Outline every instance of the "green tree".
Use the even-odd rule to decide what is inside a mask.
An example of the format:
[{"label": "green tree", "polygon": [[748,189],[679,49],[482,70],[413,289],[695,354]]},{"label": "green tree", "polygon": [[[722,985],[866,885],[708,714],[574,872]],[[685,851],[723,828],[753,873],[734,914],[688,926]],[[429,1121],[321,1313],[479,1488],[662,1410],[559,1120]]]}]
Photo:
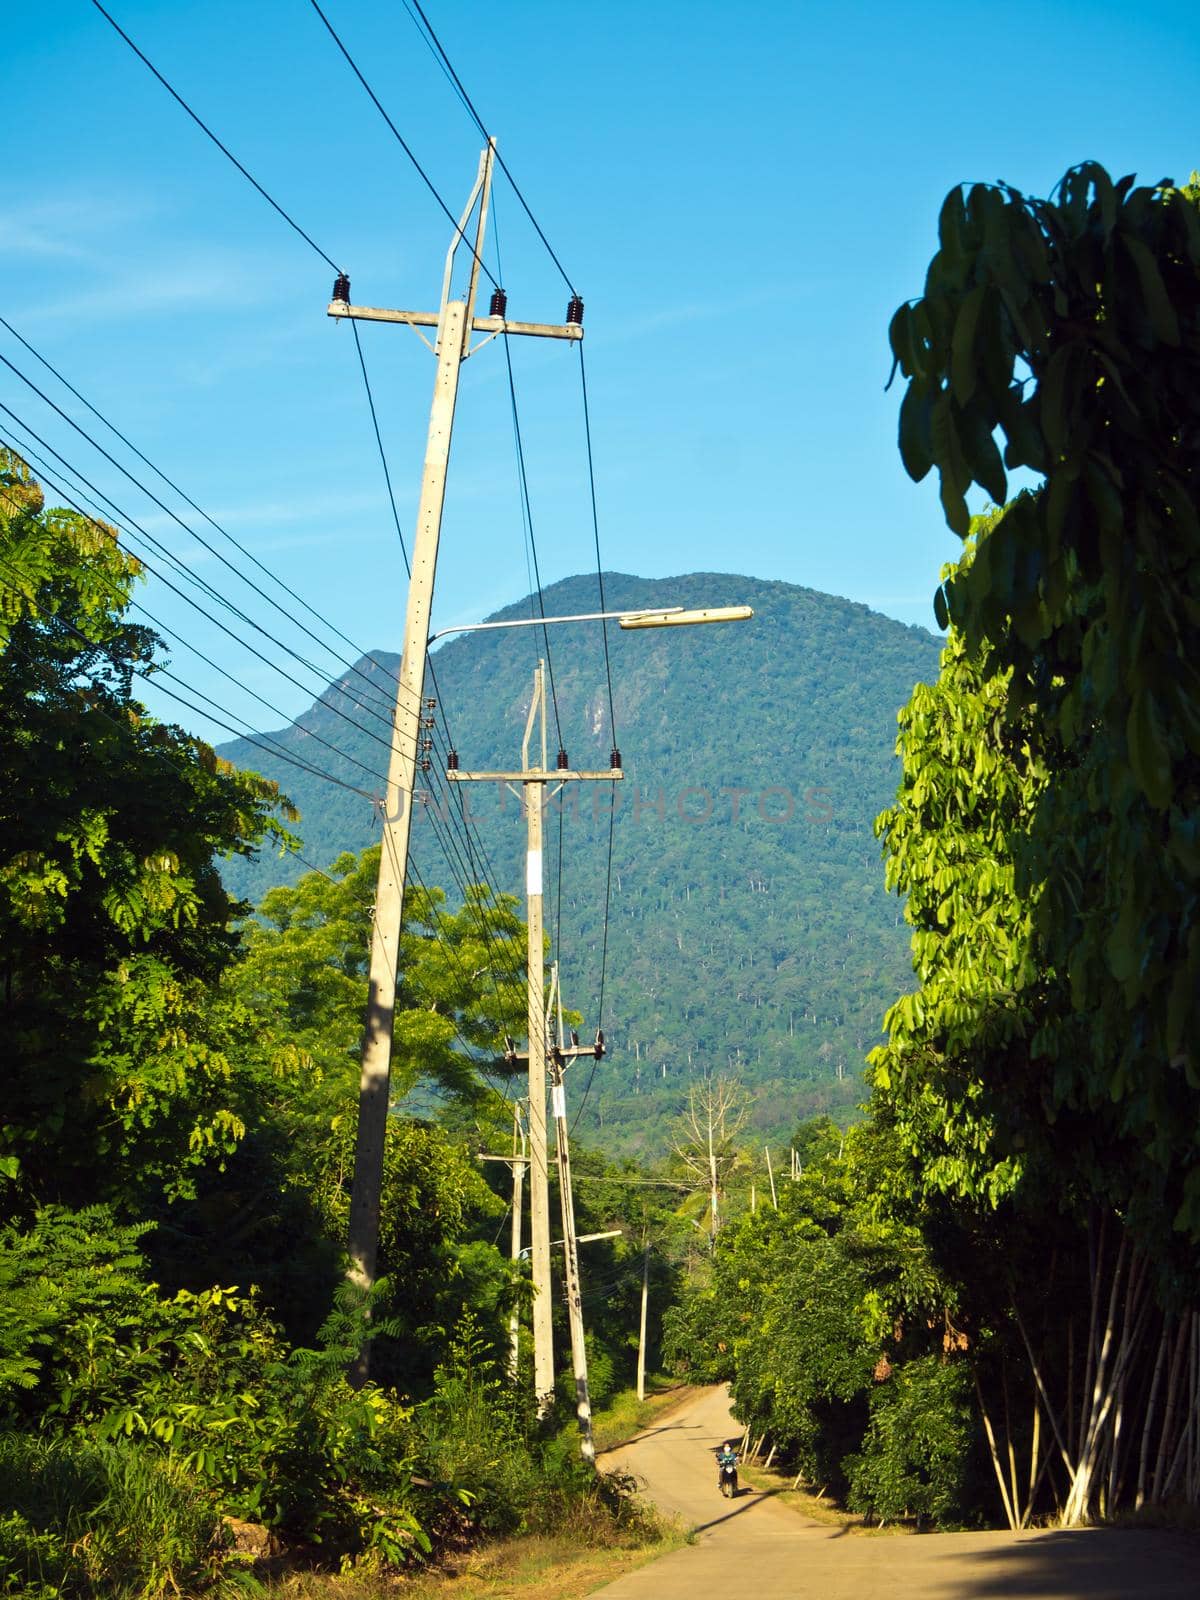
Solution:
[{"label": "green tree", "polygon": [[[485,1093],[479,1062],[494,1076],[511,1070],[503,1062],[504,1035],[524,1031],[524,926],[515,913],[516,897],[493,894],[486,886],[469,885],[463,906],[448,912],[442,890],[406,889],[392,1064],[394,1098],[401,1099],[423,1079],[469,1100]],[[295,886],[271,889],[245,929],[244,952],[230,979],[233,992],[308,1054],[317,1073],[333,1078],[339,1098],[352,1074],[355,1087],[365,1001],[374,890],[381,846],[374,845],[357,856],[344,852],[327,870],[307,873]]]},{"label": "green tree", "polygon": [[[958,1221],[995,1273],[967,1269],[979,1400],[1009,1521],[1020,1523],[1045,1484],[1068,1522],[1113,1508],[1123,1497],[1161,1499],[1186,1480],[1191,1411],[1164,1379],[1197,1326],[1194,1242],[1200,1234],[1200,1066],[1194,1043],[1200,992],[1200,856],[1200,681],[1197,677],[1200,415],[1194,378],[1200,361],[1200,191],[1137,188],[1090,164],[1069,172],[1049,202],[982,185],[947,197],[923,297],[892,319],[892,350],[909,383],[901,407],[900,450],[914,478],[938,465],[948,522],[972,544],[937,592],[938,618],[953,625],[937,688],[918,691],[900,721],[903,777],[896,805],[882,816],[891,885],[907,895],[920,988],[887,1014],[888,1043],[872,1057],[877,1101],[912,1153],[920,1183],[955,1200]],[[995,1380],[1001,1378],[1005,1417],[1016,1362],[1032,1460],[1026,1485],[1004,1469]],[[1043,484],[975,524],[964,499],[973,482],[1003,502],[1007,468],[1033,469]],[[1039,1458],[1039,1425],[1050,1430],[1065,1482]]]},{"label": "green tree", "polygon": [[974,482],[1002,505],[1010,469],[1031,469],[1043,484],[1007,505],[970,563],[954,572],[937,594],[940,619],[953,619],[985,679],[1004,684],[1002,717],[1014,742],[1030,732],[1052,776],[1012,845],[1017,888],[1035,921],[1039,963],[1062,979],[1068,1003],[1049,1010],[1030,1047],[1046,1063],[1047,1109],[1079,1109],[1136,1145],[1140,1158],[1122,1166],[1127,1195],[1149,1229],[1164,1214],[1178,1229],[1200,1238],[1200,854],[1200,387],[1200,188],[1138,187],[1090,163],[1068,172],[1051,200],[1031,199],[1006,186],[979,185],[947,196],[923,296],[895,313],[891,346],[908,385],[901,405],[900,444],[905,466],[918,479],[937,466],[947,520],[964,538],[971,530],[965,495]]},{"label": "green tree", "polygon": [[221,885],[217,858],[224,852],[252,853],[268,836],[285,837],[272,814],[282,805],[275,784],[231,768],[198,740],[150,718],[130,693],[133,673],[151,670],[159,642],[125,615],[140,569],[118,546],[114,529],[64,511],[45,511],[40,491],[19,457],[0,451],[0,960],[0,1046],[9,1067],[0,1143],[0,1172],[20,1185],[8,1195],[87,1202],[137,1189],[185,1190],[193,1168],[233,1147],[243,1124],[230,1100],[231,1046],[242,1036],[237,1017],[208,1006],[207,991],[236,950],[236,906]]}]

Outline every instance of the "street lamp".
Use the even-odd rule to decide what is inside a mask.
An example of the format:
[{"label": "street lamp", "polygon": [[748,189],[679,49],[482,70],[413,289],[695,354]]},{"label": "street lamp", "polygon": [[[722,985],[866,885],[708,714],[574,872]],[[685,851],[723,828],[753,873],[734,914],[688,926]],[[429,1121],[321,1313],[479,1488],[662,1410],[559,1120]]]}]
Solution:
[{"label": "street lamp", "polygon": [[430,634],[427,641],[429,645],[450,634],[586,622],[596,620],[617,620],[622,630],[746,620],[753,616],[753,609],[747,605],[687,610],[681,606],[644,608],[549,617],[533,617],[448,626]]},{"label": "street lamp", "polygon": [[659,627],[680,626],[746,620],[753,616],[753,609],[747,605],[686,610],[676,607],[653,611],[629,613],[618,618],[620,627],[625,630]]}]

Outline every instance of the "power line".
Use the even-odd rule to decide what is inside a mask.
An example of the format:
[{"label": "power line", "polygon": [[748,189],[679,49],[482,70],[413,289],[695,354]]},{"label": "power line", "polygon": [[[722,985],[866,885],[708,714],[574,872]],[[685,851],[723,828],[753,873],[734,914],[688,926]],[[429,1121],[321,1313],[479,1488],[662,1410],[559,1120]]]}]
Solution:
[{"label": "power line", "polygon": [[[181,591],[162,574],[158,572],[151,562],[145,561],[146,566],[153,573],[169,588],[215,625],[262,661],[269,666],[274,666],[274,669],[302,690],[305,686],[301,685],[298,680],[270,661],[246,641],[229,629],[202,606]],[[268,744],[264,744],[261,738],[251,738],[250,742],[258,749],[263,750],[269,754],[275,754],[292,765],[309,772],[318,777],[329,777],[330,781],[338,783],[343,787],[348,787],[359,793],[364,794],[369,800],[374,798],[355,786],[343,784],[341,780],[334,779],[310,762],[305,762],[290,755],[273,741]],[[342,751],[313,730],[305,730],[320,742],[326,745],[342,758],[361,768],[374,778],[380,779],[381,775],[366,767],[355,758]],[[80,515],[86,515],[78,504],[71,501],[71,497],[65,493],[60,485],[54,482],[53,476],[47,471],[43,470],[43,479],[55,492],[63,495]],[[335,706],[330,705],[329,709],[334,710],[358,730],[376,738],[382,745],[384,741],[372,733],[370,729],[365,728],[354,719],[348,717]],[[445,837],[439,835],[439,842],[448,867],[453,875],[453,853]],[[210,720],[216,721],[218,726],[240,738],[246,737],[243,729],[232,727],[228,721],[223,720],[219,717],[215,717]],[[216,666],[209,658],[205,656],[181,636],[177,636],[182,644],[196,654],[199,655],[211,665]],[[274,711],[275,715],[285,716],[278,708],[272,706],[261,696],[256,694],[253,690],[248,690],[254,697]],[[200,710],[195,705],[182,699],[179,695],[175,694],[168,690],[164,689],[164,693],[186,705],[193,710]],[[226,716],[235,716],[235,714],[222,707],[215,701],[206,696],[201,695],[201,698],[207,700],[210,705],[224,711]],[[106,496],[103,497],[113,506],[118,517],[126,520],[125,513]],[[68,465],[58,452],[47,445],[46,448],[62,462],[64,466]],[[152,536],[145,535],[145,530],[139,530],[148,540],[152,545],[157,545],[157,541],[152,540]],[[227,673],[219,666],[215,668],[223,675],[232,679],[232,675]],[[465,903],[469,903],[469,896],[466,895],[465,883],[462,885]],[[192,693],[200,694],[200,691],[185,685],[190,688]],[[32,435],[44,444],[38,435]],[[156,626],[162,626],[155,617]],[[238,720],[245,723],[245,718],[239,718]],[[485,942],[488,935],[485,927]],[[30,451],[29,455],[35,455],[35,452]],[[201,716],[208,714],[200,711]],[[138,607],[144,611],[145,607]]]},{"label": "power line", "polygon": [[548,629],[545,624],[546,613],[534,532],[526,468],[509,337],[505,331],[503,337],[516,458],[518,470],[523,521],[532,557],[539,611],[543,621],[543,636],[558,746],[563,747],[563,741]]},{"label": "power line", "polygon": [[299,236],[339,275],[343,270],[268,192],[182,97],[98,0],[92,0],[93,5],[199,128],[289,226]]},{"label": "power line", "polygon": [[466,243],[479,267],[495,288],[500,288],[499,284],[466,237],[463,229],[366,79],[340,37],[316,0],[309,1],[357,79],[373,103],[430,193],[454,227],[460,241]]},{"label": "power line", "polygon": [[374,400],[368,375],[356,318],[350,319],[366,396],[381,464],[385,479],[390,507],[406,573],[411,578],[411,568],[405,540],[402,530]]},{"label": "power line", "polygon": [[[1,315],[0,324],[96,418],[163,482],[260,571],[323,626],[362,657],[368,654],[364,649],[309,603],[220,524],[149,458],[102,412],[90,401],[35,347]],[[369,678],[356,666],[346,661],[327,645],[322,645],[335,660],[339,660],[369,683]],[[354,325],[356,340],[358,328]]]},{"label": "power line", "polygon": [[[230,628],[198,602],[172,582],[144,555],[139,555],[137,559],[163,584],[181,599],[257,659],[305,694],[313,694],[313,690]],[[107,496],[97,489],[77,468],[73,468],[33,430],[0,402],[0,409],[16,420],[21,428],[35,439],[113,508],[116,516],[116,526],[124,531],[127,537],[138,543],[144,540],[152,548],[157,550],[162,548],[154,538]],[[317,702],[354,728],[390,751],[392,747],[390,739],[385,739],[341,709],[332,699],[323,699],[324,688],[317,695]],[[291,651],[258,625],[235,610],[234,614],[292,655],[310,670],[318,670]],[[71,503],[69,495],[47,475],[45,480],[56,493],[61,494]],[[209,590],[216,599],[228,604],[216,591]],[[82,515],[87,515],[77,504],[74,509]],[[368,707],[359,706],[369,714],[376,715]],[[137,529],[136,535],[129,530]],[[352,699],[352,704],[361,704]]]},{"label": "power line", "polygon": [[[417,12],[444,68],[478,130],[486,140],[491,141],[491,137],[421,5],[419,0],[403,0],[406,10]],[[523,209],[572,296],[577,295],[573,284],[500,152],[496,149],[496,158]]]},{"label": "power line", "polygon": [[[155,686],[167,697],[183,705],[195,714],[206,717],[236,737],[242,739],[267,753],[289,762],[323,780],[373,801],[373,797],[366,792],[337,778],[282,750],[263,743],[257,735],[248,734],[199,707],[177,692],[163,687],[157,680],[164,675],[177,682],[183,682],[161,666],[145,669],[131,665],[131,672],[146,682]],[[60,617],[56,617],[58,624],[74,635],[87,647],[94,648],[94,643],[82,631]],[[183,685],[226,716],[236,717],[234,713],[190,686]],[[19,578],[20,574],[0,555],[0,561]],[[18,504],[8,497],[13,504]]]},{"label": "power line", "polygon": [[[287,713],[233,674],[185,637],[176,629],[169,626],[136,599],[128,596],[128,604],[145,616],[167,641],[173,641],[203,662],[219,675],[240,689],[285,723],[291,721]],[[334,744],[315,729],[307,727],[302,729],[305,736],[325,746],[342,760],[351,764],[381,783],[387,781],[383,775]],[[61,486],[53,481],[52,469],[26,446],[25,450],[33,462],[38,466],[44,482],[65,499],[78,514],[92,520],[89,513],[71,499]],[[112,594],[123,602],[125,598],[114,584],[106,584]],[[238,715],[214,701],[209,702],[233,717]],[[158,666],[155,671],[168,675],[164,667]],[[201,693],[192,685],[185,685],[194,693]],[[287,752],[279,746],[279,753],[287,759]],[[248,723],[248,719],[238,717],[238,720]],[[272,746],[278,745],[276,740],[271,739]],[[271,737],[263,733],[262,738]]]},{"label": "power line", "polygon": [[[463,1049],[464,1056],[486,1080],[489,1086],[502,1100],[507,1101],[507,1097],[498,1087],[481,1060],[475,1053],[475,1046],[463,1035],[457,1014],[449,1018],[455,1035]],[[449,943],[441,934],[434,922],[433,927],[432,942],[438,944],[454,962],[458,969],[460,980],[464,985],[465,992],[470,993],[470,983],[457,959],[457,954]],[[124,731],[128,731],[128,725],[122,723],[102,706],[92,703],[87,709],[103,717]],[[421,981],[415,973],[409,973],[406,978],[431,1001],[436,1005],[438,999]],[[72,624],[59,617],[57,621],[80,640],[86,646],[90,647],[94,644],[84,633]],[[176,700],[194,712],[200,712],[198,708],[184,696],[175,693],[169,690],[163,690],[169,697]],[[36,668],[41,664],[34,660],[18,641],[9,641],[14,644],[19,654],[32,666]],[[414,862],[413,870],[428,901],[433,909],[433,897],[421,878]],[[303,857],[298,857],[310,870],[317,871],[330,882],[338,882],[322,869],[306,861]],[[151,753],[165,761],[178,776],[179,770],[174,763],[170,762],[163,751],[152,751]],[[137,667],[133,667],[133,673],[149,682],[152,674]],[[333,782],[339,781],[317,771],[317,769],[308,768],[319,776],[323,776]],[[18,510],[24,509],[20,502],[7,497]],[[277,751],[275,753],[283,756],[286,761],[291,759],[285,752]],[[200,699],[208,700],[209,705],[217,704],[201,694]],[[7,562],[0,555],[0,562],[7,566]],[[154,676],[166,669],[157,668]],[[307,764],[296,762],[297,765],[307,766]],[[9,568],[19,578],[20,574]],[[258,743],[253,738],[250,743]],[[365,791],[354,791],[361,794]],[[268,747],[259,745],[264,749]]]},{"label": "power line", "polygon": [[[454,789],[462,823],[461,839],[468,859],[464,861],[449,809],[446,818],[448,835],[454,844],[464,878],[463,886],[464,904],[470,903],[470,898],[466,893],[466,878],[476,882],[484,881],[478,871],[475,856],[476,843],[487,864],[489,882],[495,883],[495,870],[480,839],[476,835],[474,841],[461,789]],[[384,473],[394,523],[406,570],[410,571],[408,554],[392,487],[391,476],[366,366],[365,358],[356,323],[352,320],[360,368],[371,416],[381,466]],[[440,714],[447,748],[453,748],[454,743],[434,661],[429,656],[427,666]],[[446,839],[439,834],[439,843],[452,875],[454,871]],[[481,907],[480,913],[486,943],[487,910]],[[511,975],[514,982],[519,981],[515,969]],[[448,793],[451,787],[443,780],[443,787]]]},{"label": "power line", "polygon": [[[208,540],[194,529],[96,440],[8,358],[0,352],[0,361],[132,484],[227,569],[321,649],[352,671],[358,670],[318,637],[311,630],[242,571]],[[209,584],[203,583],[206,589],[237,613],[239,618],[312,671],[319,673],[329,671],[307,660],[266,630],[245,613],[237,610]],[[166,547],[155,541],[164,552]]]},{"label": "power line", "polygon": [[[156,685],[163,694],[197,714],[203,716],[266,754],[280,759],[325,781],[359,795],[375,805],[375,797],[368,792],[346,783],[312,764],[292,755],[268,736],[257,736],[252,731],[248,734],[224,719],[232,716],[246,727],[246,722],[219,702],[188,684],[160,664],[149,669],[133,667],[132,671],[146,682]],[[457,970],[460,982],[468,992],[471,984],[452,946],[438,935],[438,939]],[[160,681],[164,676],[199,698],[210,709],[206,711],[185,695],[165,687]],[[413,871],[432,908],[433,897],[414,862]],[[91,644],[86,635],[66,621],[64,626],[85,645]],[[485,929],[484,943],[494,961],[498,955],[494,942],[489,943]],[[105,587],[122,603],[126,598],[113,583]],[[24,509],[22,503],[9,495],[5,495],[17,510]],[[459,1038],[468,1051],[472,1048],[456,1026]],[[0,559],[18,579],[19,575],[0,555]],[[497,1086],[488,1078],[494,1091]],[[470,899],[464,894],[465,903]]]}]

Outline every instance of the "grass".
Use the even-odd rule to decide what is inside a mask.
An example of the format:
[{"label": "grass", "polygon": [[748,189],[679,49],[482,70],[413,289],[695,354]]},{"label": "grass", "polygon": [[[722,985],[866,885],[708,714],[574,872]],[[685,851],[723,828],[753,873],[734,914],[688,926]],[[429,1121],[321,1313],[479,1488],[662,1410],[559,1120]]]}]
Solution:
[{"label": "grass", "polygon": [[743,1462],[739,1466],[739,1478],[746,1485],[762,1492],[770,1492],[779,1504],[785,1505],[807,1519],[827,1527],[836,1527],[849,1534],[877,1537],[911,1533],[916,1530],[907,1525],[868,1526],[861,1515],[848,1512],[807,1488],[793,1488],[794,1479],[791,1474],[785,1475]]},{"label": "grass", "polygon": [[658,1540],[631,1547],[582,1547],[567,1534],[529,1535],[498,1542],[467,1555],[446,1568],[399,1577],[357,1571],[341,1577],[313,1574],[294,1575],[267,1591],[273,1600],[533,1600],[576,1600],[684,1543],[683,1534],[667,1526]]},{"label": "grass", "polygon": [[[310,1572],[293,1572],[272,1582],[264,1592],[272,1600],[536,1600],[576,1600],[686,1543],[687,1535],[681,1527],[652,1513],[636,1526],[607,1532],[595,1527],[592,1538],[581,1526],[568,1531],[522,1535],[493,1542],[451,1560],[441,1568],[417,1571],[410,1575],[387,1575],[358,1569],[340,1576]],[[695,1392],[666,1378],[648,1380],[646,1400],[638,1402],[635,1390],[624,1391],[592,1419],[597,1451],[615,1448],[685,1401]]]},{"label": "grass", "polygon": [[654,1377],[647,1380],[645,1400],[639,1402],[634,1389],[622,1391],[604,1408],[593,1415],[593,1435],[597,1451],[601,1452],[617,1448],[648,1428],[652,1422],[678,1408],[697,1392],[695,1388],[664,1377]]}]

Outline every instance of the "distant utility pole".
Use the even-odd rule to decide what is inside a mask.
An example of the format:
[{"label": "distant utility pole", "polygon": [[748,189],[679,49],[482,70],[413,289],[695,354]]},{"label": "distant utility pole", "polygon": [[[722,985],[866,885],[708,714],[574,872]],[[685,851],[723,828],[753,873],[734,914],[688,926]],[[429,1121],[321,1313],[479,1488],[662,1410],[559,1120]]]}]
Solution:
[{"label": "distant utility pole", "polygon": [[643,1246],[643,1266],[640,1309],[637,1369],[637,1398],[640,1403],[645,1400],[645,1371],[648,1292],[648,1269],[650,1253],[649,1228],[648,1223],[644,1229]]},{"label": "distant utility pole", "polygon": [[[375,1281],[403,898],[422,721],[429,624],[455,409],[461,366],[483,344],[503,333],[580,341],[583,303],[572,295],[564,326],[509,322],[505,291],[496,288],[487,318],[474,316],[495,153],[491,143],[481,155],[478,174],[445,259],[440,307],[437,313],[384,309],[350,304],[350,279],[339,274],[328,310],[330,317],[403,324],[413,328],[436,356],[437,364],[415,538],[383,815],[383,834],[369,967],[369,990],[362,1051],[359,1112],[348,1239],[352,1281],[368,1287]],[[473,214],[475,222],[468,290],[464,299],[451,299],[451,278],[457,253]],[[367,1346],[353,1374],[360,1382],[367,1376]],[[437,328],[434,344],[419,330]],[[487,336],[472,349],[473,331]]]},{"label": "distant utility pole", "polygon": [[[514,1127],[512,1169],[513,1192],[510,1254],[514,1264],[520,1261],[523,1239],[523,1193],[527,1146],[526,1135],[521,1123],[519,1106],[514,1104]],[[514,1303],[510,1316],[510,1345],[509,1374],[512,1381],[516,1383],[519,1370],[519,1338],[520,1316],[518,1304]]]},{"label": "distant utility pole", "polygon": [[[554,1382],[546,1108],[548,1022],[545,993],[543,910],[543,820],[546,785],[553,783],[557,789],[569,781],[621,781],[619,753],[614,750],[612,764],[608,770],[588,771],[570,769],[566,750],[559,749],[554,770],[548,767],[544,661],[535,672],[534,687],[522,745],[522,768],[517,771],[459,771],[454,753],[446,777],[451,781],[521,783],[527,827],[526,885],[527,907],[527,1008],[531,1253],[533,1288],[534,1386],[539,1415],[545,1416],[553,1402]],[[595,1047],[573,1047],[563,1055],[603,1053],[603,1038],[598,1034]],[[534,752],[541,764],[531,764],[530,746],[536,724],[540,733]],[[520,1059],[510,1050],[510,1059]]]},{"label": "distant utility pole", "polygon": [[[524,1174],[528,1163],[526,1137],[521,1121],[519,1102],[514,1102],[513,1150],[511,1156],[480,1154],[480,1162],[502,1162],[510,1166],[512,1179],[511,1228],[510,1258],[515,1265],[522,1259],[523,1201]],[[509,1317],[510,1349],[508,1367],[509,1377],[515,1384],[519,1371],[519,1308],[515,1303]]]}]

